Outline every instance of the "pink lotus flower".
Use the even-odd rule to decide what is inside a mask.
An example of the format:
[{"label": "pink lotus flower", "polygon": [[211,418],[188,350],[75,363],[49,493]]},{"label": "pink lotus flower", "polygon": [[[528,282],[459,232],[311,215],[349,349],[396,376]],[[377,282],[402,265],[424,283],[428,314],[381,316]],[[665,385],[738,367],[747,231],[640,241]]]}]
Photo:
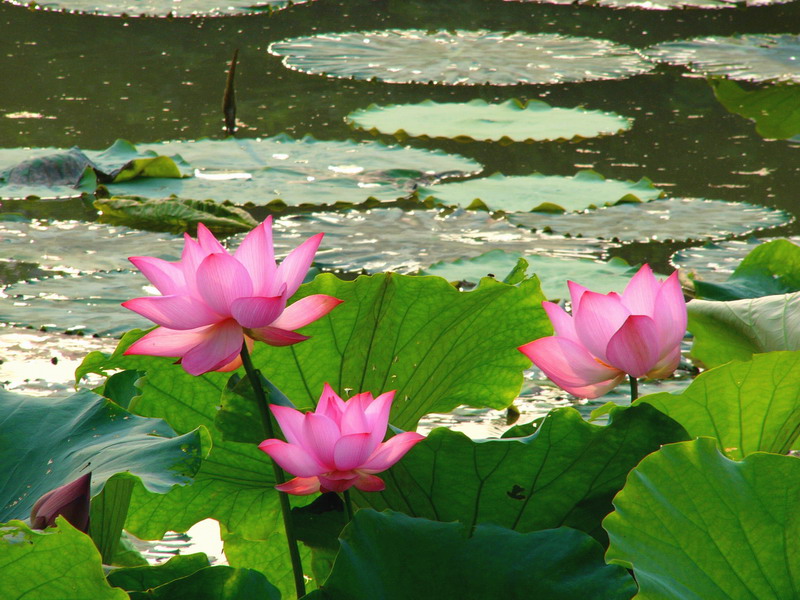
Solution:
[{"label": "pink lotus flower", "polygon": [[571,296],[572,316],[554,303],[544,301],[543,306],[555,328],[555,335],[535,340],[518,348],[558,386],[578,397],[596,398],[610,391],[628,375],[655,379],[669,376],[677,367],[680,357],[680,344],[687,326],[687,310],[676,272],[662,282],[655,278],[649,266],[645,264],[630,281],[621,295],[613,292],[605,295],[591,291],[573,282],[568,282]]},{"label": "pink lotus flower", "polygon": [[128,348],[125,354],[179,357],[183,368],[193,376],[212,371],[230,371],[241,366],[240,352],[245,339],[250,347],[254,339],[275,346],[291,345],[309,338],[293,331],[322,317],[340,303],[339,299],[325,295],[310,295],[287,307],[287,300],[298,290],[324,234],[316,234],[296,248],[277,266],[274,257],[271,226],[272,218],[268,218],[249,233],[232,256],[203,224],[198,225],[197,242],[186,234],[181,260],[175,263],[152,257],[130,257],[131,261],[163,295],[138,298],[126,302],[122,305],[160,325]]},{"label": "pink lotus flower", "polygon": [[44,529],[55,525],[55,520],[57,516],[61,515],[73,526],[84,533],[88,533],[90,513],[91,487],[91,473],[88,473],[71,482],[54,489],[40,497],[33,506],[31,512],[31,528],[36,529]]},{"label": "pink lotus flower", "polygon": [[274,405],[269,406],[289,443],[275,439],[267,439],[258,446],[288,472],[297,476],[284,484],[276,486],[278,490],[297,495],[306,495],[321,491],[341,492],[353,486],[364,491],[382,491],[385,487],[383,480],[373,474],[387,469],[401,459],[412,446],[425,438],[421,434],[410,432],[401,433],[384,442],[394,391],[384,393],[373,399],[372,394],[367,392],[354,396],[347,401],[342,400],[326,383],[315,411],[304,414],[292,408]]}]

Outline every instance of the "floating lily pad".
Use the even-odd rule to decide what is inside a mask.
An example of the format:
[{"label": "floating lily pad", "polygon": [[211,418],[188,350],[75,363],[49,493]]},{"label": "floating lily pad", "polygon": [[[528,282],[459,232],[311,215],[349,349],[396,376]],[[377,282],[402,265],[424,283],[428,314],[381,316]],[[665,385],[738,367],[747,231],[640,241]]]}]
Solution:
[{"label": "floating lily pad", "polygon": [[418,104],[379,106],[374,105],[350,113],[346,119],[360,129],[394,135],[400,138],[409,137],[451,138],[460,140],[505,141],[564,140],[579,137],[585,138],[616,133],[631,128],[632,120],[609,112],[593,111],[577,108],[555,108],[544,102],[533,100],[524,105],[515,99],[498,104],[489,104],[482,100],[476,99],[465,103],[436,103],[429,100]]},{"label": "floating lily pad", "polygon": [[329,33],[290,39],[271,44],[268,51],[283,58],[283,64],[289,68],[313,74],[369,80],[374,78],[389,83],[433,83],[453,85],[493,85],[544,84],[577,81],[623,78],[651,71],[652,65],[643,60],[631,48],[605,40],[549,34],[508,33],[484,31],[463,31],[384,30],[367,32]]},{"label": "floating lily pad", "polygon": [[687,65],[692,71],[707,75],[718,75],[737,80],[754,81],[773,81],[800,82],[800,35],[785,34],[761,35],[750,34],[733,37],[712,36],[658,44],[645,51],[648,56],[656,60],[676,65]]},{"label": "floating lily pad", "polygon": [[87,192],[93,192],[99,183],[122,182],[141,177],[174,178],[183,177],[180,168],[171,158],[151,152],[140,153],[133,145],[124,140],[117,140],[113,145],[102,151],[84,151],[78,148],[66,150],[51,149],[0,149],[0,198],[11,199],[21,199],[33,196],[47,199],[72,198]]},{"label": "floating lily pad", "polygon": [[449,263],[439,262],[424,270],[421,274],[441,276],[451,281],[466,281],[472,283],[478,283],[482,277],[492,275],[500,281],[512,271],[520,258],[525,258],[529,265],[527,270],[528,274],[536,274],[541,282],[543,292],[548,299],[569,298],[567,280],[572,280],[600,293],[615,291],[621,292],[638,269],[629,265],[623,258],[615,257],[607,262],[596,261],[588,258],[579,259],[507,252],[502,250],[493,250],[473,259],[459,260]]},{"label": "floating lily pad", "polygon": [[0,221],[0,259],[16,259],[38,264],[45,269],[74,273],[121,269],[130,267],[128,256],[154,256],[167,260],[176,260],[180,258],[183,245],[183,237],[160,233],[150,233],[119,226],[71,221],[39,222],[8,222]]},{"label": "floating lily pad", "polygon": [[546,176],[538,173],[525,176],[506,176],[496,173],[488,177],[419,188],[416,192],[421,199],[432,197],[441,204],[486,209],[493,211],[520,212],[534,211],[551,212],[577,211],[625,202],[646,202],[660,197],[664,194],[645,177],[638,182],[610,180],[591,170],[584,170],[571,177],[555,176]]},{"label": "floating lily pad", "polygon": [[756,124],[756,131],[765,138],[778,139],[791,138],[800,134],[800,85],[787,84],[771,85],[762,89],[747,91],[732,81],[720,79],[711,81],[715,96],[728,111],[753,120]]},{"label": "floating lily pad", "polygon": [[283,135],[265,139],[202,140],[191,142],[171,142],[139,145],[138,149],[168,155],[177,154],[187,163],[192,176],[185,179],[145,179],[107,186],[111,194],[161,198],[172,195],[201,200],[231,201],[236,204],[252,203],[262,205],[278,200],[293,206],[308,204],[318,205],[359,204],[372,197],[386,202],[410,194],[418,184],[444,177],[462,176],[479,172],[482,166],[467,158],[446,153],[398,146],[387,146],[378,142],[321,141],[308,137],[298,140]]},{"label": "floating lily pad", "polygon": [[[672,255],[670,262],[673,267],[693,273],[696,278],[706,281],[720,282],[725,281],[741,262],[754,248],[776,238],[750,238],[746,240],[734,240],[707,244],[698,248],[687,248],[679,251]],[[800,245],[800,236],[787,238],[791,242]]]},{"label": "floating lily pad", "polygon": [[[67,0],[54,2],[44,1],[35,3],[37,8],[48,10],[63,10],[112,16],[166,16],[181,17],[256,14],[281,9],[294,4],[301,4],[310,0],[258,0],[251,2],[240,0],[236,2],[213,0],[192,0],[186,3],[179,0],[112,0],[108,1],[88,0]],[[28,6],[28,2],[24,0],[5,0],[17,5]]]},{"label": "floating lily pad", "polygon": [[147,328],[153,326],[150,321],[120,306],[122,302],[137,297],[155,294],[156,289],[148,287],[148,283],[141,274],[129,270],[107,273],[103,272],[74,277],[55,277],[10,285],[0,292],[0,321],[8,324],[41,327],[58,331],[79,331],[103,335],[119,335],[133,328]]},{"label": "floating lily pad", "polygon": [[701,9],[714,9],[735,7],[765,6],[792,2],[794,0],[576,0],[505,0],[505,1],[528,2],[538,2],[552,4],[565,4],[596,5],[614,8],[632,8],[652,10],[688,9],[696,8]]},{"label": "floating lily pad", "polygon": [[555,233],[628,241],[673,240],[679,241],[686,240],[719,239],[731,235],[741,235],[790,223],[794,218],[788,213],[781,210],[744,203],[690,198],[668,198],[642,204],[623,203],[601,209],[578,214],[549,215],[518,213],[506,215],[510,222],[527,228],[546,229]]}]

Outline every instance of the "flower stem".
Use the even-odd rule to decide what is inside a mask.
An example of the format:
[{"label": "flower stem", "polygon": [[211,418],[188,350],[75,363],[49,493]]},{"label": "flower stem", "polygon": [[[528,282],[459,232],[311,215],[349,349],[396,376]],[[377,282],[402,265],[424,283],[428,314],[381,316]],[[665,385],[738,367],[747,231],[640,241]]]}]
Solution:
[{"label": "flower stem", "polygon": [[638,398],[638,381],[636,377],[629,375],[630,386],[631,394],[631,404]]},{"label": "flower stem", "polygon": [[[296,592],[298,599],[305,595],[305,582],[302,565],[292,519],[288,494],[284,492],[278,492],[282,514],[294,576]],[[267,439],[275,438],[266,396],[263,389],[259,372],[254,367],[246,343],[242,343],[241,358],[255,395]],[[275,461],[271,460],[273,467],[275,482],[279,485],[286,481],[282,470]]]},{"label": "flower stem", "polygon": [[352,521],[354,513],[349,489],[343,491],[342,495],[343,495],[346,518],[348,523]]}]

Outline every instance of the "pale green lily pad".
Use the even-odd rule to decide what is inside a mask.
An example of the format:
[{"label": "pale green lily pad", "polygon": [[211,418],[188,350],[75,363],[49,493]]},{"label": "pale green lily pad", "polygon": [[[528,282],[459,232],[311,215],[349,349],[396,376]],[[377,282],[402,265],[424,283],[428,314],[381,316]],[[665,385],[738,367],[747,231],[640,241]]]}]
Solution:
[{"label": "pale green lily pad", "polygon": [[614,291],[621,292],[639,268],[630,266],[623,258],[615,257],[606,262],[596,261],[588,258],[580,259],[506,252],[502,250],[493,250],[476,258],[465,260],[459,260],[449,263],[439,262],[421,272],[425,275],[436,275],[452,281],[466,281],[472,283],[478,283],[482,277],[491,276],[501,280],[512,271],[520,258],[524,258],[528,263],[528,274],[536,274],[541,282],[543,292],[548,299],[552,300],[570,297],[566,280],[572,280],[600,293]]},{"label": "pale green lily pad", "polygon": [[544,215],[536,213],[517,213],[506,215],[509,221],[523,227],[539,230],[544,228],[555,233],[610,239],[627,242],[702,240],[707,239],[719,239],[732,235],[741,235],[786,224],[793,220],[793,216],[782,210],[745,203],[691,198],[667,198],[640,204],[623,203],[577,214]]},{"label": "pale green lily pad", "polygon": [[633,570],[640,589],[638,597],[642,599],[709,600],[797,598],[800,593],[800,567],[797,558],[800,548],[800,521],[797,517],[797,500],[800,495],[800,460],[795,457],[756,452],[740,462],[731,461],[719,452],[713,439],[701,438],[694,441],[667,445],[644,459],[630,474],[624,488],[614,499],[615,510],[602,523],[611,538],[606,561]]},{"label": "pale green lily pad", "polygon": [[[310,0],[256,0],[252,2],[238,0],[234,2],[215,0],[192,0],[186,3],[179,0],[109,0],[105,2],[98,0],[68,0],[53,2],[45,0],[35,4],[40,9],[88,13],[109,16],[124,16],[189,17],[258,14],[285,8],[294,4],[301,4]],[[30,4],[23,0],[4,0],[24,7]]]},{"label": "pale green lily pad", "polygon": [[[743,259],[757,246],[779,238],[749,238],[745,240],[734,240],[710,243],[698,248],[687,248],[674,253],[670,259],[670,263],[674,268],[684,270],[693,274],[694,278],[715,282],[723,282],[731,275]],[[800,236],[785,238],[796,244],[800,245]]]},{"label": "pale green lily pad", "polygon": [[44,269],[73,273],[130,268],[128,256],[153,256],[172,261],[180,259],[183,243],[183,237],[162,233],[143,232],[120,226],[72,221],[59,221],[49,222],[39,221],[23,222],[0,221],[0,259],[16,259],[38,264]]},{"label": "pale green lily pad", "polygon": [[152,326],[151,322],[135,313],[120,306],[122,302],[139,297],[158,293],[141,274],[130,271],[112,272],[101,272],[75,277],[54,277],[10,285],[0,292],[0,321],[8,324],[41,327],[58,331],[77,331],[102,335],[120,335],[133,328],[148,328]]},{"label": "pale green lily pad", "polygon": [[638,182],[610,180],[592,170],[584,170],[570,177],[535,174],[523,176],[507,176],[497,173],[488,177],[418,188],[417,193],[421,199],[432,198],[438,203],[446,205],[456,205],[469,208],[483,208],[491,211],[522,212],[534,211],[553,212],[578,211],[625,202],[646,202],[660,197],[664,194],[645,177]]},{"label": "pale green lily pad", "polygon": [[525,104],[513,99],[499,104],[489,104],[482,100],[476,99],[465,103],[436,103],[428,100],[418,104],[379,106],[374,105],[350,113],[346,119],[360,129],[394,135],[401,139],[405,137],[451,138],[461,140],[500,141],[569,140],[577,137],[586,138],[617,133],[629,129],[632,125],[632,120],[610,112],[592,111],[579,108],[555,108],[544,102],[532,100]]},{"label": "pale green lily pad", "polygon": [[576,0],[529,0],[505,0],[505,1],[528,2],[538,2],[552,4],[566,4],[595,5],[621,9],[626,8],[653,10],[688,9],[712,9],[746,7],[765,6],[788,3],[795,0]]},{"label": "pale green lily pad", "polygon": [[289,68],[313,74],[368,80],[375,79],[389,83],[433,83],[451,85],[481,85],[548,84],[575,81],[618,79],[647,72],[653,68],[629,47],[604,40],[548,34],[508,33],[482,30],[464,31],[383,30],[377,31],[319,34],[315,36],[294,38],[272,43],[268,51],[283,58],[283,64]]},{"label": "pale green lily pad", "polygon": [[729,111],[754,121],[759,135],[771,139],[788,139],[800,134],[800,85],[788,84],[772,85],[756,90],[745,90],[733,81],[721,79],[710,81],[717,100]]},{"label": "pale green lily pad", "polygon": [[751,34],[732,37],[709,36],[709,37],[662,43],[645,50],[646,55],[655,60],[675,65],[687,65],[692,71],[707,75],[718,75],[737,80],[752,81],[767,81],[800,82],[800,35],[786,34]]},{"label": "pale green lily pad", "polygon": [[379,142],[321,141],[308,137],[298,140],[282,135],[266,139],[247,139],[205,140],[139,145],[139,150],[169,155],[178,154],[187,164],[191,177],[183,179],[145,179],[107,186],[111,194],[161,198],[173,195],[200,200],[230,201],[236,204],[250,203],[264,205],[279,199],[288,205],[314,205],[359,204],[371,198],[389,202],[410,194],[418,184],[446,177],[457,177],[479,172],[482,167],[474,161],[457,155],[399,146],[387,146]]}]

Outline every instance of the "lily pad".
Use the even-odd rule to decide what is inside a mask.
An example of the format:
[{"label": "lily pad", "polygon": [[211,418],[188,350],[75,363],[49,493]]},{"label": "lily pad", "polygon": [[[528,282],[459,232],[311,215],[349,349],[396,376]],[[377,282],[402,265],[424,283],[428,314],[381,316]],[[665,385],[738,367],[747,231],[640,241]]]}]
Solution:
[{"label": "lily pad", "polygon": [[691,198],[666,198],[642,204],[623,203],[578,214],[548,215],[519,213],[506,215],[510,222],[528,228],[543,229],[556,233],[585,236],[591,238],[604,238],[628,242],[662,241],[667,240],[681,241],[686,240],[718,239],[731,235],[741,235],[789,223],[795,218],[785,211],[741,202],[729,202]]},{"label": "lily pad", "polygon": [[773,139],[788,139],[800,134],[800,85],[788,84],[771,85],[762,89],[748,91],[743,89],[733,81],[719,79],[710,81],[716,97],[728,111],[752,120],[756,122],[756,131],[763,137]]},{"label": "lily pad", "polygon": [[694,337],[691,355],[709,369],[735,359],[746,360],[754,354],[783,350],[800,350],[800,292],[727,302],[700,300],[693,300],[687,305],[689,315],[688,328]]},{"label": "lily pad", "polygon": [[793,457],[758,452],[737,463],[720,454],[713,439],[702,438],[695,441],[668,445],[647,457],[632,471],[624,488],[614,500],[616,510],[603,521],[612,543],[605,557],[609,562],[632,569],[640,587],[639,598],[725,600],[736,598],[794,598],[800,594],[797,556],[800,551],[800,521],[797,517],[797,499],[800,494],[800,460]]},{"label": "lily pad", "polygon": [[84,390],[67,398],[59,399],[31,397],[0,391],[0,419],[4,433],[0,438],[0,458],[5,466],[4,473],[0,480],[0,522],[27,518],[35,501],[47,492],[76,479],[88,471],[92,471],[92,495],[98,494],[111,476],[126,472],[138,477],[143,485],[152,492],[164,494],[174,486],[189,483],[201,465],[201,435],[209,443],[206,432],[196,429],[178,437],[163,420],[144,418],[131,414],[104,398]]},{"label": "lily pad", "polygon": [[538,2],[552,4],[564,4],[595,5],[616,8],[631,8],[651,10],[692,9],[712,9],[763,6],[788,3],[795,0],[576,0],[504,0],[519,2]]},{"label": "lily pad", "polygon": [[288,205],[317,205],[358,204],[372,198],[387,202],[409,195],[417,185],[445,177],[458,177],[480,172],[481,165],[467,158],[447,153],[397,146],[387,146],[378,142],[322,141],[307,137],[297,140],[281,135],[265,139],[247,139],[205,140],[139,145],[139,150],[171,155],[176,153],[188,166],[187,170],[193,176],[182,179],[144,179],[106,186],[112,194],[160,198],[175,195],[183,198],[225,200],[238,204],[250,203],[263,205],[279,200]]},{"label": "lily pad", "polygon": [[648,72],[653,67],[628,47],[605,40],[549,34],[508,33],[482,30],[464,31],[383,30],[377,31],[319,34],[315,36],[294,38],[270,44],[269,53],[284,57],[282,62],[289,68],[313,74],[368,80],[376,79],[389,83],[432,83],[452,85],[481,85],[547,84],[574,81],[617,79]]},{"label": "lily pad", "polygon": [[489,104],[482,100],[476,99],[465,103],[436,103],[428,100],[419,104],[380,106],[373,105],[350,113],[345,119],[360,129],[394,135],[401,139],[408,137],[450,138],[460,140],[500,141],[509,143],[516,141],[567,140],[579,137],[586,138],[617,133],[629,129],[632,125],[632,120],[609,112],[591,111],[579,108],[555,108],[544,102],[535,100],[524,103],[512,99],[499,104]]},{"label": "lily pad", "polygon": [[0,155],[0,198],[17,199],[36,197],[47,199],[72,198],[87,192],[93,192],[98,183],[122,182],[141,177],[150,178],[181,178],[182,173],[178,164],[171,158],[151,152],[139,153],[133,145],[124,140],[118,140],[104,151],[85,151],[75,148],[69,150],[43,149],[30,150],[20,149],[1,149]]},{"label": "lily pad", "polygon": [[167,260],[180,260],[184,238],[167,234],[138,231],[127,227],[72,221],[54,221],[8,222],[0,221],[0,258],[23,260],[40,265],[44,269],[74,273],[113,270],[129,267],[128,257],[145,255],[158,257]]},{"label": "lily pad", "polygon": [[[745,240],[733,240],[710,243],[698,248],[687,248],[674,253],[670,259],[670,263],[674,268],[684,270],[690,273],[697,279],[701,279],[705,281],[721,282],[727,279],[746,256],[759,244],[766,243],[777,238],[756,238],[752,237]],[[800,245],[800,237],[784,238],[797,245]]]},{"label": "lily pad", "polygon": [[729,37],[712,36],[664,43],[656,45],[645,51],[646,55],[655,60],[675,65],[685,65],[693,71],[707,76],[712,75],[724,76],[730,79],[761,82],[765,81],[800,82],[800,35],[786,34],[749,34]]},{"label": "lily pad", "polygon": [[422,200],[431,197],[440,204],[456,205],[468,208],[483,208],[491,211],[522,212],[532,211],[553,212],[578,211],[625,202],[646,202],[660,197],[664,194],[645,177],[638,182],[609,180],[595,171],[584,170],[571,177],[555,176],[546,176],[538,173],[524,176],[507,176],[497,173],[487,177],[420,188],[416,192]]},{"label": "lily pad", "polygon": [[452,281],[466,281],[472,283],[478,283],[482,277],[493,276],[501,280],[512,271],[520,258],[524,258],[529,264],[528,273],[537,275],[541,283],[543,292],[548,299],[553,300],[570,297],[566,281],[571,280],[600,293],[615,291],[621,292],[639,267],[631,267],[623,258],[615,257],[606,262],[597,261],[589,258],[567,258],[493,250],[473,259],[460,259],[449,263],[439,262],[421,272],[425,275],[436,275]]},{"label": "lily pad", "polygon": [[[36,4],[37,9],[70,11],[112,16],[128,16],[189,17],[258,14],[284,8],[291,5],[304,3],[311,0],[257,0],[251,3],[244,0],[236,2],[213,0],[195,0],[185,3],[180,0],[112,0],[108,1],[88,0],[66,0],[53,2],[45,0]],[[28,2],[21,0],[5,0],[17,5],[28,6]]]}]

